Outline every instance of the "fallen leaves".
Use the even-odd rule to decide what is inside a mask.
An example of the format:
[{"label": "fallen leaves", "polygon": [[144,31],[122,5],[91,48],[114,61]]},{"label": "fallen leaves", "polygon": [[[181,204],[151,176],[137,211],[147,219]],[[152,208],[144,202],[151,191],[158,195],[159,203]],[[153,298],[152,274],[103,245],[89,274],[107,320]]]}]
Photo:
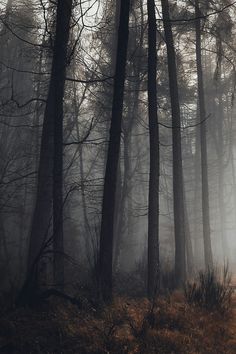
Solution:
[{"label": "fallen leaves", "polygon": [[[0,353],[15,353],[23,354],[32,353],[66,353],[101,354],[105,353],[124,354],[153,354],[169,354],[173,353],[180,354],[232,354],[236,352],[236,312],[229,317],[223,317],[219,314],[207,312],[186,304],[180,294],[175,294],[171,297],[159,299],[155,304],[151,303],[146,299],[139,299],[115,298],[114,303],[102,310],[91,312],[80,310],[75,306],[58,299],[51,299],[43,308],[35,310],[23,309],[14,311],[0,320]],[[234,298],[234,307],[236,303]]]}]

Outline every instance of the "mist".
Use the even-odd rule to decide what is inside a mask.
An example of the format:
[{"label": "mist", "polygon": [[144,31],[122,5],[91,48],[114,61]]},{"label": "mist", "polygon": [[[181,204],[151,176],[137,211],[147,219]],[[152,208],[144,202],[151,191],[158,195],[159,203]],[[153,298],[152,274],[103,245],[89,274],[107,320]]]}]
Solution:
[{"label": "mist", "polygon": [[231,1],[197,1],[88,0],[84,1],[0,0],[0,277],[0,294],[11,294],[18,307],[38,302],[44,292],[52,289],[71,298],[81,295],[95,306],[101,302],[109,305],[116,296],[146,297],[150,300],[170,291],[183,290],[186,283],[194,281],[200,272],[228,270],[234,275],[236,267],[236,168],[235,113],[236,62],[235,3]]}]

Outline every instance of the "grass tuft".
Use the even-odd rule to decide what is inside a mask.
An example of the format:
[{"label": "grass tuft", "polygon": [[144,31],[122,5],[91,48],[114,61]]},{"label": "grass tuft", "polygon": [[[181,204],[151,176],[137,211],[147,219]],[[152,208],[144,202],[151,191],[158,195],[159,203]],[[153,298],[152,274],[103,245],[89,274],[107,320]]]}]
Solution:
[{"label": "grass tuft", "polygon": [[215,269],[209,269],[204,272],[199,272],[197,280],[193,282],[187,282],[185,289],[185,295],[186,299],[189,304],[194,304],[200,307],[209,311],[217,311],[221,313],[227,313],[231,307],[231,303],[233,291],[232,287],[230,286],[231,280],[231,276],[229,272],[228,266],[225,266],[222,275]]}]

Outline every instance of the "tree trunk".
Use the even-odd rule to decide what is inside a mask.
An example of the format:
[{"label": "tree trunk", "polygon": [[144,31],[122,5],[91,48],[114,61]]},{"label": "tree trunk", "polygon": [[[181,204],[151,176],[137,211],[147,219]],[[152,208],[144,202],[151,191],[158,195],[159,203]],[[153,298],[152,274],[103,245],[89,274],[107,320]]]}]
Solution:
[{"label": "tree trunk", "polygon": [[64,0],[58,0],[57,5],[57,14],[56,33],[53,54],[52,69],[44,118],[38,174],[38,183],[36,201],[32,224],[28,260],[28,273],[31,273],[39,260],[40,254],[45,246],[46,241],[52,217],[51,214],[51,206],[53,198],[53,233],[54,255],[54,277],[55,283],[62,286],[64,273],[63,260],[63,228],[62,211],[63,207],[62,194],[62,177],[63,133],[63,102],[67,56],[67,46],[69,37],[71,10],[72,12],[72,0],[62,1]]},{"label": "tree trunk", "polygon": [[148,16],[148,103],[149,125],[150,153],[149,189],[148,206],[148,275],[147,292],[149,298],[153,298],[156,294],[159,288],[160,282],[159,246],[159,177],[160,173],[159,156],[159,132],[157,108],[157,84],[156,80],[157,74],[157,37],[156,35],[157,31],[155,11],[155,0],[148,0],[147,4]]},{"label": "tree trunk", "polygon": [[182,158],[181,135],[181,124],[180,111],[178,87],[177,77],[176,58],[171,23],[169,13],[169,4],[168,0],[161,0],[162,7],[164,26],[167,49],[169,80],[172,114],[172,128],[173,150],[173,187],[174,209],[175,244],[175,270],[176,286],[180,287],[184,283],[186,276],[185,227],[184,226],[184,196],[183,177]]},{"label": "tree trunk", "polygon": [[218,102],[219,102],[217,126],[218,134],[218,139],[216,151],[217,151],[218,159],[218,198],[220,218],[220,232],[222,247],[224,261],[226,261],[229,251],[226,226],[226,212],[225,203],[224,196],[225,198],[224,191],[224,181],[225,177],[224,170],[224,150],[225,148],[223,132],[224,126],[224,111],[222,95],[221,79],[222,71],[222,60],[223,50],[221,37],[219,35],[218,42],[219,49],[218,66],[218,72],[217,91]]},{"label": "tree trunk", "polygon": [[187,274],[190,278],[193,275],[194,271],[194,257],[193,252],[191,235],[189,221],[188,211],[187,207],[186,194],[184,190],[184,224],[185,232],[186,252],[186,257],[187,263],[186,261],[187,269]]},{"label": "tree trunk", "polygon": [[100,241],[100,257],[99,262],[100,270],[99,289],[102,299],[106,302],[112,300],[112,269],[113,247],[113,236],[114,218],[115,200],[116,188],[117,172],[120,148],[121,130],[125,76],[129,29],[129,22],[130,0],[121,0],[120,19],[118,34],[118,38],[116,66],[114,81],[114,88],[111,123],[106,168],[105,175],[103,201],[102,208],[102,215]]},{"label": "tree trunk", "polygon": [[53,177],[53,235],[54,257],[54,281],[58,287],[62,288],[64,284],[64,252],[63,229],[63,103],[65,80],[67,61],[67,52],[70,30],[70,22],[72,11],[72,0],[58,0],[57,12],[56,35],[54,49],[52,76],[51,80],[53,81],[54,88],[54,112],[53,116],[54,122],[54,154]]},{"label": "tree trunk", "polygon": [[[143,48],[143,34],[144,30],[142,29],[141,35],[139,40],[138,34],[136,31],[132,38],[133,42],[139,41],[139,45],[136,51],[137,60],[133,57],[129,67],[129,73],[137,78],[135,83],[129,81],[128,88],[128,95],[126,99],[127,105],[127,115],[123,123],[123,161],[124,159],[123,168],[123,179],[122,188],[116,192],[121,196],[116,199],[120,199],[119,207],[115,222],[114,258],[113,264],[114,270],[118,269],[121,256],[121,251],[123,251],[123,257],[126,252],[128,245],[130,233],[128,231],[130,231],[128,219],[130,219],[130,210],[127,205],[130,200],[130,195],[132,188],[131,184],[132,174],[132,154],[131,147],[132,133],[135,122],[136,121],[139,107],[139,98],[141,82],[140,75],[142,71],[141,48]],[[136,9],[132,8],[135,19],[135,23],[134,26],[140,26],[137,24]],[[142,28],[143,28],[143,15],[141,15]],[[142,4],[138,5],[142,8]]]},{"label": "tree trunk", "polygon": [[117,179],[115,204],[114,221],[114,226],[113,249],[113,271],[115,272],[118,270],[119,266],[119,259],[121,247],[122,239],[122,235],[124,223],[124,217],[125,209],[124,211],[125,205],[125,201],[126,195],[124,195],[124,190],[126,182],[125,180],[126,178],[125,174],[126,174],[125,168],[124,171],[123,181],[122,179],[121,162],[119,158],[118,166]]},{"label": "tree trunk", "polygon": [[[202,256],[203,252],[202,244],[202,240],[201,226],[199,220],[201,220],[202,211],[201,210],[201,199],[200,201],[201,196],[199,196],[199,191],[201,187],[201,158],[200,153],[201,155],[200,148],[201,144],[200,143],[200,131],[198,126],[195,133],[195,144],[194,167],[194,221],[194,254],[195,264],[198,270],[204,261]],[[196,122],[199,123],[199,109],[197,109]]]},{"label": "tree trunk", "polygon": [[[113,247],[113,271],[117,271],[117,263],[119,250],[118,250],[120,242],[120,238],[119,221],[120,219],[119,214],[122,207],[121,204],[121,198],[122,178],[120,157],[119,155],[119,159],[117,171],[116,192],[115,200],[114,219],[114,224]],[[119,27],[120,9],[120,0],[115,0],[115,10],[114,19],[113,34],[110,39],[112,44],[111,49],[111,56],[110,65],[111,75],[114,75],[116,69],[117,51],[118,31]],[[109,140],[109,133],[110,121],[111,120],[107,119],[105,128],[106,132],[107,140]],[[107,151],[105,148],[104,165],[104,171],[105,173],[107,158]]]},{"label": "tree trunk", "polygon": [[201,43],[201,12],[199,6],[199,1],[197,0],[195,2],[195,15],[196,19],[195,23],[196,35],[196,53],[197,67],[198,89],[198,93],[199,107],[201,127],[200,128],[201,152],[201,163],[202,185],[202,207],[203,229],[204,250],[205,264],[205,268],[212,268],[213,264],[212,250],[211,243],[210,226],[209,203],[208,171],[207,141],[206,121],[205,100],[204,88],[203,79],[202,62]]}]

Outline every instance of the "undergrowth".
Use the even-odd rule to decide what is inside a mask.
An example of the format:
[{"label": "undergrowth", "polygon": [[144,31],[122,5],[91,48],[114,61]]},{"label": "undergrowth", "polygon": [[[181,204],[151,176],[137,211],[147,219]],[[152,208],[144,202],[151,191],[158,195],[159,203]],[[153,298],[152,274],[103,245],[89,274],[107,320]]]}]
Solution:
[{"label": "undergrowth", "polygon": [[134,299],[121,297],[116,297],[113,304],[102,309],[95,309],[89,310],[81,309],[61,299],[52,298],[40,308],[34,310],[25,308],[18,309],[0,318],[0,352],[4,354],[19,353],[19,354],[40,353],[54,354],[58,353],[93,354],[169,354],[173,353],[180,354],[214,354],[218,353],[231,354],[235,353],[235,348],[228,347],[229,337],[228,324],[227,319],[216,312],[210,313],[202,309],[191,306],[185,302],[183,294],[175,293],[167,298],[160,298],[154,302],[150,302],[145,298]]},{"label": "undergrowth", "polygon": [[186,299],[189,304],[194,304],[209,311],[218,311],[222,313],[226,313],[230,310],[231,306],[231,302],[233,291],[230,285],[231,281],[231,277],[227,266],[225,266],[222,275],[215,268],[206,270],[205,272],[199,272],[198,277],[195,281],[191,282],[187,282],[185,289],[185,295]]}]

